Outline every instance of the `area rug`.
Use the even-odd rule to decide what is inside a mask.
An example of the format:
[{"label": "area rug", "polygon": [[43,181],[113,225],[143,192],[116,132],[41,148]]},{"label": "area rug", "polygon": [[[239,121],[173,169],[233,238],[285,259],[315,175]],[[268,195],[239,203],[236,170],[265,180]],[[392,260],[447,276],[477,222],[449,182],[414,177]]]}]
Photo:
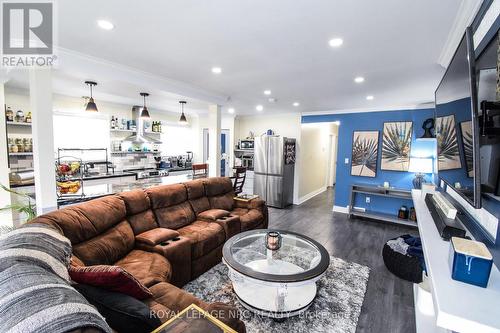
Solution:
[{"label": "area rug", "polygon": [[183,289],[203,300],[209,302],[218,302],[230,303],[236,306],[239,311],[249,333],[280,332],[313,332],[344,333],[355,332],[363,301],[369,276],[369,267],[345,261],[331,256],[331,261],[329,267],[323,276],[317,283],[318,289],[317,296],[308,310],[299,316],[286,319],[282,322],[254,314],[245,309],[239,302],[237,297],[232,290],[232,286],[228,274],[228,269],[225,264],[220,263],[195,280],[185,285]]}]

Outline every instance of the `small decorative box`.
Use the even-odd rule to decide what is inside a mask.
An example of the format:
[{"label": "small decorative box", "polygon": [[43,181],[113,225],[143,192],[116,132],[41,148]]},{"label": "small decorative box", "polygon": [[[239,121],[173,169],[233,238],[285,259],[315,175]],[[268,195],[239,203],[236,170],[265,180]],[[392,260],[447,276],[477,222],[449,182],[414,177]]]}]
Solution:
[{"label": "small decorative box", "polygon": [[462,238],[452,237],[450,244],[450,254],[449,258],[453,279],[481,287],[486,288],[490,275],[492,264],[492,256],[484,243],[479,242]]}]

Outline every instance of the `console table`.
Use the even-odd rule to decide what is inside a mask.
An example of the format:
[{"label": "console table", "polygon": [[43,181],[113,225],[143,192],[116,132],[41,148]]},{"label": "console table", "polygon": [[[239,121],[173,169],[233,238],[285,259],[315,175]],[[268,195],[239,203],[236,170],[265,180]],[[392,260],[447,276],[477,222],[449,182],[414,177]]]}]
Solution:
[{"label": "console table", "polygon": [[457,281],[452,279],[449,260],[450,243],[441,239],[430,212],[425,203],[420,190],[412,190],[412,197],[417,216],[418,228],[422,243],[434,310],[433,315],[419,308],[417,298],[419,285],[414,284],[416,327],[418,333],[443,333],[454,332],[467,333],[490,332],[500,333],[500,318],[499,314],[500,304],[500,273],[495,264],[492,268],[488,288],[483,288]]},{"label": "console table", "polygon": [[386,188],[372,185],[354,184],[351,187],[349,209],[348,213],[350,218],[354,216],[379,220],[391,223],[399,224],[408,226],[417,227],[415,222],[399,218],[395,215],[388,214],[367,210],[360,210],[354,209],[355,200],[356,194],[360,193],[378,196],[403,199],[408,200],[412,200],[411,190],[391,188]]}]

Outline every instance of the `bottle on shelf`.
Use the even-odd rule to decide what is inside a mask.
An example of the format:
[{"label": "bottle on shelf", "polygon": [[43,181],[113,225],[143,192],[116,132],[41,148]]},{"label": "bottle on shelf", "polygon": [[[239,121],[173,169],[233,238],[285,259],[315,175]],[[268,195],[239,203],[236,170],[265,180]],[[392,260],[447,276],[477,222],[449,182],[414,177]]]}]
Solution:
[{"label": "bottle on shelf", "polygon": [[161,121],[158,121],[157,124],[157,132],[161,133],[162,131],[162,126]]},{"label": "bottle on shelf", "polygon": [[5,112],[6,121],[13,122],[14,120],[14,114],[11,108],[9,107],[8,106]]},{"label": "bottle on shelf", "polygon": [[25,120],[25,116],[23,111],[22,110],[18,110],[16,113],[15,121],[18,122],[24,122]]},{"label": "bottle on shelf", "polygon": [[116,125],[116,122],[114,116],[112,116],[110,126],[111,129],[115,129]]},{"label": "bottle on shelf", "polygon": [[28,123],[32,123],[32,115],[31,111],[29,112],[28,112],[25,118],[25,122]]}]

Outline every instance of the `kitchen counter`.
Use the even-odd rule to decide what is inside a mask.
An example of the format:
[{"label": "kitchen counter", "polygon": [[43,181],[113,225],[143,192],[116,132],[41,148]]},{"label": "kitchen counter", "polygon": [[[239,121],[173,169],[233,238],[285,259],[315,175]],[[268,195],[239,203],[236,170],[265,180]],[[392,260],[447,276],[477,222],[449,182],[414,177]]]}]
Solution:
[{"label": "kitchen counter", "polygon": [[[108,174],[98,174],[86,176],[82,177],[84,181],[89,180],[112,179],[110,178],[128,177],[135,176],[137,175],[133,172],[125,171],[119,171],[121,172],[117,172]],[[10,188],[14,188],[27,187],[34,186],[34,182],[29,182],[31,183],[17,184],[10,184]],[[193,169],[189,168],[181,168],[175,167],[177,168],[172,168],[168,169],[169,173],[174,173],[184,171],[189,171]]]},{"label": "kitchen counter", "polygon": [[[82,177],[84,181],[87,180],[93,180],[108,179],[122,177],[128,177],[135,176],[135,173],[129,172],[114,172],[116,173],[104,174],[99,174],[84,176]],[[13,188],[25,187],[34,186],[34,182],[30,182],[32,183],[16,184],[10,184],[10,187]]]},{"label": "kitchen counter", "polygon": [[136,180],[126,184],[100,184],[83,186],[83,190],[86,195],[82,198],[74,198],[70,197],[58,199],[58,206],[62,206],[69,205],[109,195],[132,190],[149,188],[154,186],[180,183],[192,180],[192,175],[169,175],[169,176]]}]

